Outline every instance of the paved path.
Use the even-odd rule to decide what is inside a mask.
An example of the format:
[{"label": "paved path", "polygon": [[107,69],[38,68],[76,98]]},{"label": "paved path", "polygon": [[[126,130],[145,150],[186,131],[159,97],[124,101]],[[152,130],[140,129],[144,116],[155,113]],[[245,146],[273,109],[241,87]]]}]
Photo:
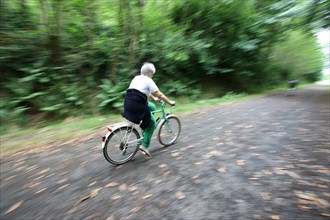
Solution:
[{"label": "paved path", "polygon": [[134,159],[125,165],[114,167],[103,158],[100,146],[100,137],[96,136],[78,144],[69,144],[55,148],[20,152],[1,159],[1,219],[23,220],[34,219],[105,219],[109,220],[122,219],[261,219],[329,219],[330,214],[329,205],[329,178],[330,174],[329,167],[330,144],[329,137],[329,87],[317,85],[310,88],[298,90],[295,96],[285,96],[283,92],[249,100],[215,107],[182,117],[182,135],[178,143],[168,148],[163,148],[154,140],[150,149],[154,158],[149,159],[140,153]]}]

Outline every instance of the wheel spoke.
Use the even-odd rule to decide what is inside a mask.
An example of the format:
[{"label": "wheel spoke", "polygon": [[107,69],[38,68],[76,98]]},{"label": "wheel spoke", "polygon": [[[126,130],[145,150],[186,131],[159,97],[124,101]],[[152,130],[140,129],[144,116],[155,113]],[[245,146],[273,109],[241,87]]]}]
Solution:
[{"label": "wheel spoke", "polygon": [[168,146],[174,143],[177,139],[180,133],[181,129],[181,124],[178,118],[174,116],[170,116],[166,121],[164,121],[160,128],[158,136],[158,138],[161,144],[165,146]]},{"label": "wheel spoke", "polygon": [[128,161],[135,155],[138,150],[138,144],[137,140],[139,140],[140,136],[138,132],[133,128],[129,127],[125,126],[127,127],[122,127],[116,130],[112,133],[107,141],[103,150],[104,155],[107,160],[111,163],[116,164],[122,164]]}]

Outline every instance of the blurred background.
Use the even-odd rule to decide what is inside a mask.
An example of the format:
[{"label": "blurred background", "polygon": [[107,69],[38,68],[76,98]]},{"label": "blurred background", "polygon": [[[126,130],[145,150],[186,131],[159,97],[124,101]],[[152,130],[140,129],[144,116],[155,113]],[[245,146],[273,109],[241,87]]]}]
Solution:
[{"label": "blurred background", "polygon": [[[54,0],[1,0],[0,44],[1,76],[1,107],[0,111],[1,133],[7,132],[11,126],[33,126],[43,121],[62,120],[70,117],[108,114],[121,112],[123,105],[123,95],[134,75],[138,74],[142,63],[147,61],[155,64],[157,71],[154,79],[162,91],[170,97],[183,97],[188,100],[222,97],[230,92],[253,94],[285,85],[290,80],[299,80],[299,82],[313,82],[323,79],[322,70],[329,69],[329,53],[325,54],[321,51],[329,49],[329,37],[330,15],[330,1],[326,0],[203,0]],[[323,39],[322,44],[317,39]]]}]

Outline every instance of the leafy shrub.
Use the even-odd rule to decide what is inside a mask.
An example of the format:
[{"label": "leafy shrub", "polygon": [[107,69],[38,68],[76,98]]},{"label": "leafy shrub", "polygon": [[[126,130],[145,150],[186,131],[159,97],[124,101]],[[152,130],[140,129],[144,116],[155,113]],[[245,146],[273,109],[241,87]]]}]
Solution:
[{"label": "leafy shrub", "polygon": [[160,90],[164,92],[166,95],[176,97],[181,96],[185,96],[194,99],[198,97],[201,93],[201,90],[197,87],[195,85],[195,81],[183,80],[170,80],[159,86],[161,87]]},{"label": "leafy shrub", "polygon": [[102,89],[96,97],[100,100],[100,102],[98,106],[99,107],[101,112],[105,112],[118,111],[123,107],[123,103],[125,92],[127,88],[127,83],[122,83],[114,85],[110,80],[106,79],[102,81],[102,85],[98,86]]}]

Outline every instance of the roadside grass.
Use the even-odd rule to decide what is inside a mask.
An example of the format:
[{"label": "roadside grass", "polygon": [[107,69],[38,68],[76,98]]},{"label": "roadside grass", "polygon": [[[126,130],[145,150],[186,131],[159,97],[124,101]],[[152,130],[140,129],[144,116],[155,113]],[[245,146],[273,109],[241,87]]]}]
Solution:
[{"label": "roadside grass", "polygon": [[17,130],[17,129],[12,130],[1,136],[1,153],[3,153],[12,150],[16,150],[23,147],[40,146],[46,144],[64,141],[70,139],[76,139],[90,134],[94,132],[103,125],[105,125],[108,121],[115,122],[117,121],[118,116],[114,115],[109,115],[105,116],[99,116],[85,117],[69,118],[61,122],[56,123],[45,126],[41,128],[26,128]]},{"label": "roadside grass", "polygon": [[227,93],[226,95],[220,98],[204,99],[198,100],[194,100],[186,99],[182,98],[176,99],[176,103],[178,103],[173,111],[178,115],[187,114],[199,111],[204,108],[208,108],[208,107],[217,105],[225,103],[234,102],[240,101],[256,97],[261,95],[249,95],[244,93],[240,94],[231,93]]},{"label": "roadside grass", "polygon": [[[69,118],[61,122],[47,125],[41,128],[34,127],[21,129],[17,128],[11,130],[4,134],[0,135],[0,152],[3,153],[17,150],[23,147],[36,147],[57,142],[65,142],[71,139],[71,140],[97,133],[102,127],[106,127],[106,125],[118,122],[123,120],[119,114],[107,114],[109,115]],[[174,113],[179,116],[182,115],[200,111],[202,109],[221,104],[246,100],[274,92],[284,91],[288,88],[282,87],[284,88],[277,88],[264,93],[255,95],[228,93],[224,96],[220,98],[205,99],[199,100],[192,100],[188,98],[177,98],[176,101],[177,105],[173,109],[169,109],[169,111]],[[297,87],[300,88],[309,86],[312,84],[304,84]]]}]

